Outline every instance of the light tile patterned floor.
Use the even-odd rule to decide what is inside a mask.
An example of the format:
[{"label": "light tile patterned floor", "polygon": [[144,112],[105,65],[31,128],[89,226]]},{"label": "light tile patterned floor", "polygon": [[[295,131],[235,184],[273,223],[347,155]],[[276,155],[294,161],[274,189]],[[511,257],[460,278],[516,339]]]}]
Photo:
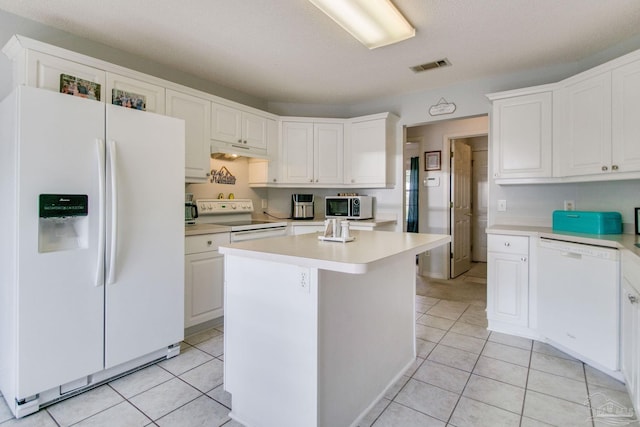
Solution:
[{"label": "light tile patterned floor", "polygon": [[[419,295],[416,303],[417,361],[370,412],[359,425],[376,427],[449,426],[606,426],[601,419],[592,420],[598,409],[611,401],[631,409],[630,400],[622,384],[546,344],[486,331],[485,301],[470,299],[467,292],[462,302]],[[13,419],[4,401],[0,402],[0,427],[21,426],[35,427],[64,426],[216,426],[235,427],[240,425],[228,417],[232,397],[223,390],[223,327],[209,330],[187,338],[178,357],[154,365],[18,420]],[[482,286],[475,278],[465,285]]]}]

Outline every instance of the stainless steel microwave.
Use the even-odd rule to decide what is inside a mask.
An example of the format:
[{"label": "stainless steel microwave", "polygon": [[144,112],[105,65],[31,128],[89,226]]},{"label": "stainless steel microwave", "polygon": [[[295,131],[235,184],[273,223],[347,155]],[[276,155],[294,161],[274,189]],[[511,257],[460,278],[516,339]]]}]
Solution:
[{"label": "stainless steel microwave", "polygon": [[328,218],[359,219],[368,219],[373,218],[373,197],[369,196],[329,196],[325,198],[325,217]]}]

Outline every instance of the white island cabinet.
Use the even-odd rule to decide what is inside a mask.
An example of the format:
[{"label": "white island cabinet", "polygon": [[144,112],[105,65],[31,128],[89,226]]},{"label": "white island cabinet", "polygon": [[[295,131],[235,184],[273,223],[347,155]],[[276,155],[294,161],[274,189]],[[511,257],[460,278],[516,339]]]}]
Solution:
[{"label": "white island cabinet", "polygon": [[347,243],[319,241],[314,233],[251,241],[220,246],[219,251],[225,255],[225,389],[232,394],[232,418],[246,426],[353,426],[364,416],[415,360],[415,255],[448,243],[451,236],[408,233],[353,231],[355,241]]}]

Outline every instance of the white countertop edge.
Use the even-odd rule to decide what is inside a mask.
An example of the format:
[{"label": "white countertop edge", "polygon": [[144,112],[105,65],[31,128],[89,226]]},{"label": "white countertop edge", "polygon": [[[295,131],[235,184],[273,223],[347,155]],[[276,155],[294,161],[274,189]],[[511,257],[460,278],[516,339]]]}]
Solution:
[{"label": "white countertop edge", "polygon": [[[248,258],[278,262],[351,274],[363,274],[369,271],[373,266],[393,257],[402,255],[413,256],[450,242],[451,238],[447,235],[437,235],[429,234],[428,236],[435,239],[413,246],[407,246],[395,251],[362,263],[341,261],[333,259],[286,254],[278,251],[278,244],[286,243],[286,239],[309,238],[315,239],[319,245],[346,245],[357,250],[357,243],[324,242],[317,240],[317,235],[309,235],[278,237],[269,239],[273,244],[270,250],[238,247],[241,243],[229,246],[219,246],[218,250],[222,254],[240,256]],[[385,232],[368,231],[364,233],[397,233],[395,232]],[[274,243],[276,239],[280,242]],[[358,232],[353,232],[357,236]]]},{"label": "white countertop edge", "polygon": [[578,243],[609,247],[629,251],[640,258],[640,249],[634,245],[640,241],[640,236],[633,234],[604,234],[602,235],[594,234],[563,232],[553,231],[552,227],[525,226],[510,225],[493,225],[485,229],[487,234],[497,234],[518,235],[534,237],[542,237]]}]

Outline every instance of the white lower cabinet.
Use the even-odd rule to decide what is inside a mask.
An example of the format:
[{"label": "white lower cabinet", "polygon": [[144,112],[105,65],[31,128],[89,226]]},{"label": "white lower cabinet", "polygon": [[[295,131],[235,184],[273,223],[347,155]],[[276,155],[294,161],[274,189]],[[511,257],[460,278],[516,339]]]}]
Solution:
[{"label": "white lower cabinet", "polygon": [[487,316],[489,323],[489,329],[507,332],[511,326],[518,328],[528,327],[529,303],[529,237],[523,236],[501,235],[488,235],[487,307]]},{"label": "white lower cabinet", "polygon": [[640,408],[640,263],[636,262],[623,254],[623,262],[622,266],[623,274],[621,292],[621,347],[620,351],[621,359],[620,363],[623,376],[637,415]]},{"label": "white lower cabinet", "polygon": [[185,329],[222,316],[223,312],[224,258],[217,250],[219,245],[229,243],[229,233],[221,233],[192,236],[186,236],[185,242]]}]

